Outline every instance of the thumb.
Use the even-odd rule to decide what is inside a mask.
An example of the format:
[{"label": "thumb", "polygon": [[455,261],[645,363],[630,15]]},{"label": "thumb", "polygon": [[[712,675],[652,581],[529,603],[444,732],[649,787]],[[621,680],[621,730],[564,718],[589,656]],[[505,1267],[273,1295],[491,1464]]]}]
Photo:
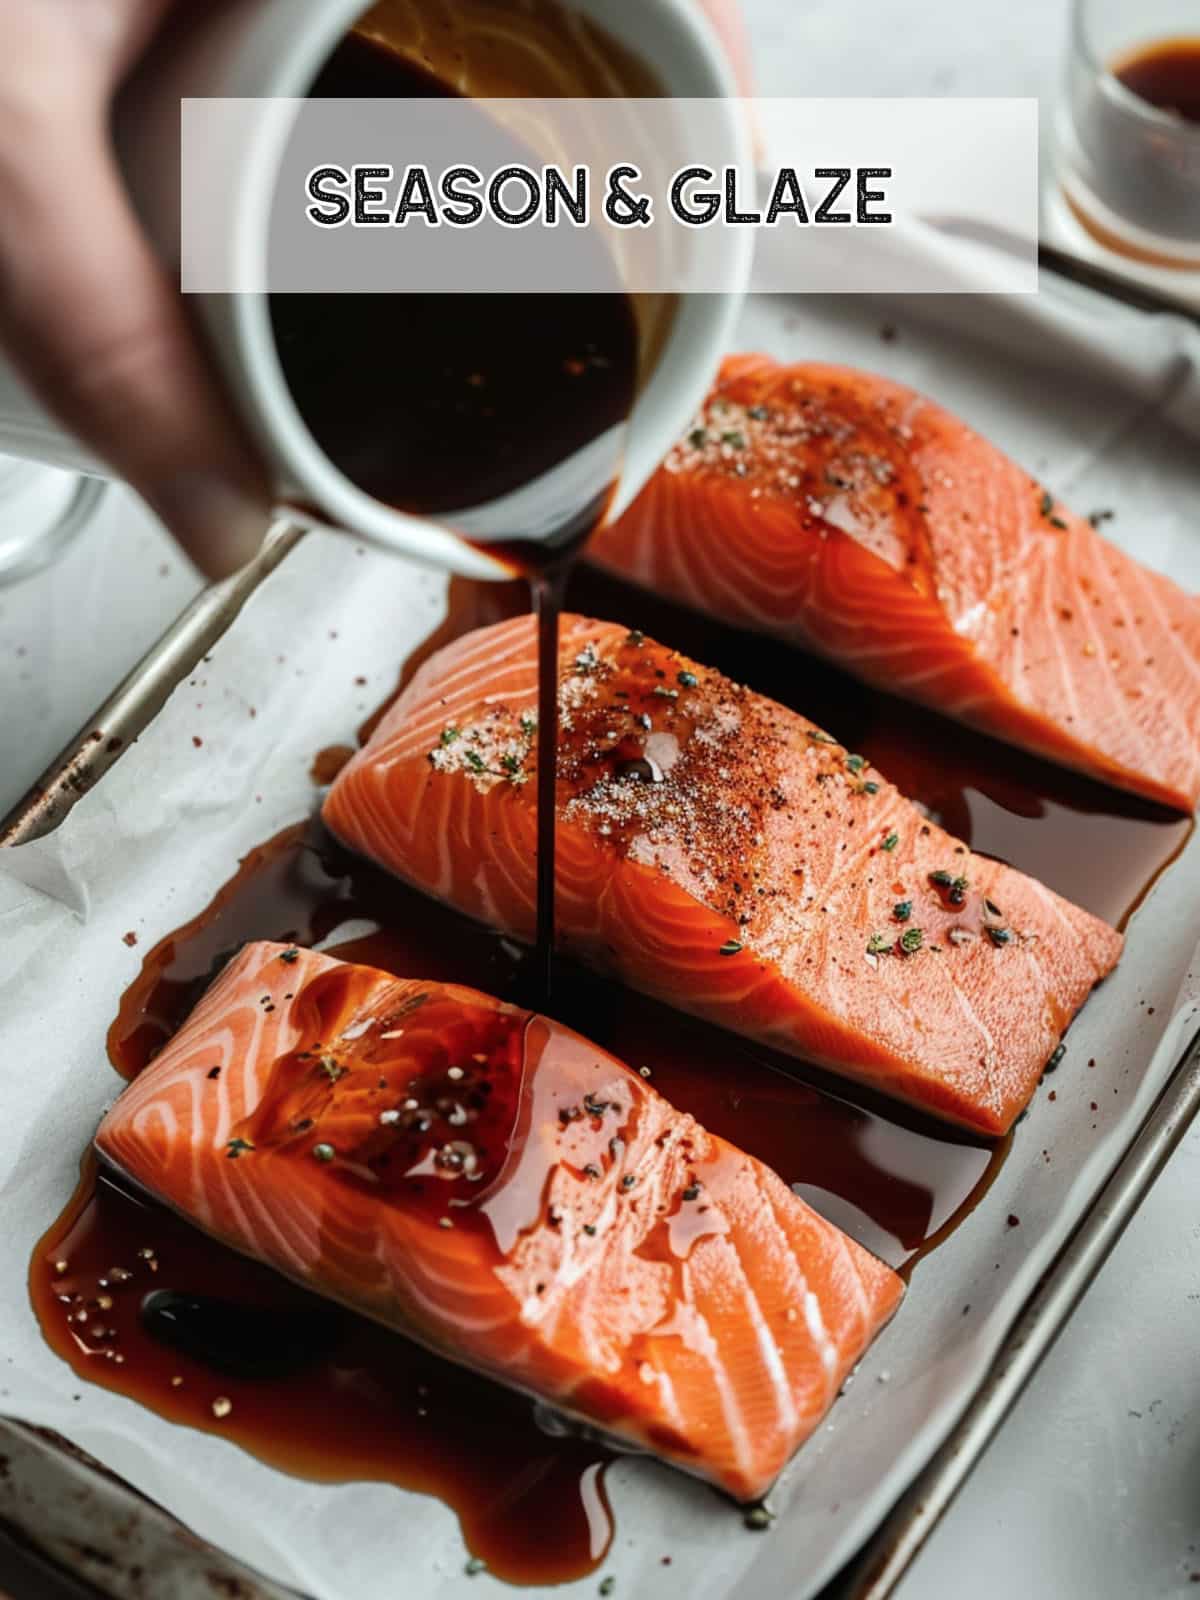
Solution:
[{"label": "thumb", "polygon": [[265,474],[241,436],[234,413],[207,363],[177,294],[136,223],[100,120],[59,106],[40,119],[37,139],[3,140],[0,170],[0,338],[46,407],[147,499],[203,572],[217,578],[244,564],[260,545],[270,517]]}]

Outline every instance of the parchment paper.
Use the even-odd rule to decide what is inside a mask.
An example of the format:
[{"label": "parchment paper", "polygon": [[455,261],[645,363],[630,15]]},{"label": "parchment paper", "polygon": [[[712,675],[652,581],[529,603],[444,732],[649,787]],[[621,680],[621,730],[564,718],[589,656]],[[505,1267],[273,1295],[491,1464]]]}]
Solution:
[{"label": "parchment paper", "polygon": [[[104,1057],[104,1032],[145,948],[202,907],[248,849],[316,804],[308,767],[317,748],[350,740],[357,721],[391,688],[399,661],[443,613],[444,581],[334,536],[313,536],[269,581],[213,656],[55,835],[0,857],[0,1356],[0,1411],[59,1429],[215,1543],[321,1600],[493,1593],[491,1576],[466,1577],[457,1520],[440,1502],[377,1485],[317,1486],[276,1473],[223,1440],[169,1424],[133,1403],[81,1382],[45,1348],[27,1303],[26,1272],[33,1243],[72,1191],[80,1153],[119,1085]],[[809,1595],[845,1559],[947,1430],[1002,1333],[1173,1064],[1199,1008],[1192,959],[1200,934],[1200,841],[1193,841],[1133,920],[1126,959],[1072,1028],[1066,1060],[1017,1131],[1015,1147],[986,1201],[915,1273],[908,1301],[771,1498],[778,1517],[767,1535],[753,1535],[705,1489],[646,1460],[625,1460],[609,1472],[618,1532],[607,1566],[621,1595]],[[1195,589],[1200,584],[1194,444],[1165,421],[1196,377],[1185,327],[1113,314],[1090,342],[1077,311],[931,302],[915,306],[772,298],[748,305],[738,344],[870,367],[923,387],[988,433],[1076,508],[1115,507],[1110,536]],[[562,1592],[594,1595],[594,1575]]]}]

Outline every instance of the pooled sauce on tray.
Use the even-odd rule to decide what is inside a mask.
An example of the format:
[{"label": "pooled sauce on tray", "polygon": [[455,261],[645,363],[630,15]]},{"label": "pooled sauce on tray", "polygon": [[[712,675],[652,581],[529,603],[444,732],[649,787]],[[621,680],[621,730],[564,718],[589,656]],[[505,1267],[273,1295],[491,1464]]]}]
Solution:
[{"label": "pooled sauce on tray", "polygon": [[[78,1194],[36,1248],[31,1269],[32,1298],[47,1339],[80,1375],[137,1399],[161,1415],[232,1438],[271,1465],[323,1481],[380,1480],[440,1496],[458,1513],[469,1550],[499,1577],[542,1584],[579,1576],[601,1560],[612,1534],[602,1475],[612,1453],[604,1444],[543,1431],[531,1402],[437,1359],[404,1338],[306,1293],[214,1242],[164,1208],[133,1193],[88,1159]],[[582,971],[563,967],[553,1013],[634,1066],[649,1066],[652,1085],[703,1123],[768,1162],[812,1204],[888,1261],[904,1268],[939,1241],[980,1200],[1006,1151],[865,1098],[853,1104],[813,1072],[808,1082],[767,1052]],[[448,979],[504,996],[519,988],[529,957],[500,936],[427,899],[344,851],[315,820],[291,827],[250,854],[205,912],[151,950],[109,1033],[109,1055],[123,1075],[135,1076],[178,1028],[226,958],[251,937],[317,944],[337,955],[415,977]]]},{"label": "pooled sauce on tray", "polygon": [[[48,1341],[83,1376],[133,1397],[165,1416],[228,1436],[276,1467],[325,1481],[375,1479],[438,1495],[458,1512],[469,1549],[499,1577],[542,1584],[578,1576],[600,1561],[613,1533],[602,1482],[609,1449],[576,1436],[547,1434],[530,1402],[427,1354],[409,1341],[300,1290],[210,1240],[163,1208],[132,1194],[88,1163],[78,1195],[37,1247],[31,1269],[32,1296]],[[813,1206],[891,1264],[908,1271],[980,1203],[1008,1150],[926,1120],[584,972],[562,970],[552,1012],[634,1066],[649,1066],[654,1087],[710,1128],[767,1162]],[[586,569],[576,569],[567,600],[576,609],[636,626],[815,718],[865,753],[974,848],[1003,856],[1110,920],[1121,921],[1186,840],[1191,821],[1103,788],[865,688],[792,648],[727,629]],[[135,1076],[173,1034],[225,960],[251,938],[323,944],[331,953],[416,978],[448,979],[506,997],[524,987],[530,958],[510,942],[414,892],[341,848],[315,820],[289,828],[251,853],[206,910],[148,953],[109,1033],[109,1056],[122,1074]],[[451,637],[525,608],[524,586],[454,582],[446,622],[405,664],[401,681]],[[345,754],[340,747],[318,759],[330,776]],[[358,731],[365,741],[381,712]]]}]

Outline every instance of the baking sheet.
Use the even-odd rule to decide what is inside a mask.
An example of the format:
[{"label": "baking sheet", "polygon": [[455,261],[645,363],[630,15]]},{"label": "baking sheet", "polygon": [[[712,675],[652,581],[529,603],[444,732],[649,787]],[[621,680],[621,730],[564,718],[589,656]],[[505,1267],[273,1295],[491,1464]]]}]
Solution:
[{"label": "baking sheet", "polygon": [[[56,834],[0,856],[0,1057],[5,1113],[0,1130],[0,1188],[6,1225],[0,1244],[0,1410],[58,1428],[215,1543],[315,1597],[392,1596],[399,1560],[412,1595],[476,1594],[493,1579],[467,1576],[456,1519],[441,1503],[381,1485],[320,1486],[285,1477],[217,1438],[174,1426],[116,1395],[82,1384],[43,1346],[24,1293],[29,1250],[74,1186],[78,1156],[118,1085],[103,1056],[103,1033],[145,947],[202,907],[247,849],[310,809],[316,797],[307,772],[315,749],[341,741],[392,685],[398,663],[444,612],[444,581],[331,536],[310,538],[262,588],[234,629],[150,729]],[[1073,1027],[1066,1060],[1017,1131],[1014,1149],[983,1205],[916,1272],[908,1302],[771,1498],[778,1516],[768,1535],[753,1535],[705,1489],[645,1460],[621,1461],[608,1473],[618,1532],[604,1571],[638,1597],[685,1587],[695,1596],[811,1595],[854,1549],[951,1425],[1011,1319],[1141,1117],[1179,1054],[1200,988],[1189,967],[1200,932],[1195,839],[1134,918],[1126,961]],[[738,343],[778,354],[854,361],[923,387],[981,427],[1078,508],[1116,507],[1110,535],[1192,587],[1200,586],[1200,540],[1190,527],[1197,482],[1190,447],[1161,417],[1179,393],[1180,351],[1164,343],[1161,374],[1147,373],[1139,318],[1127,319],[1140,379],[1125,389],[1100,382],[1114,361],[1111,329],[1094,367],[1071,335],[1069,361],[1045,338],[1031,363],[874,303],[769,300],[748,305]],[[594,1594],[595,1576],[565,1590]]]}]

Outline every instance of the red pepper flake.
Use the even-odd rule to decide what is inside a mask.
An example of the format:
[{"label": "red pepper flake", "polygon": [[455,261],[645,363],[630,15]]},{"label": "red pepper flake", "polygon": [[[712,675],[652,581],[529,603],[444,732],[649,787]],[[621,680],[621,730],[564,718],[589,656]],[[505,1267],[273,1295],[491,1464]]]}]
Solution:
[{"label": "red pepper flake", "polygon": [[198,736],[192,736],[192,743],[195,748],[201,748],[203,743],[202,739]]},{"label": "red pepper flake", "polygon": [[1020,1220],[1018,1216],[1010,1213],[1007,1218],[1007,1226],[1010,1228],[1014,1228],[1020,1225]]},{"label": "red pepper flake", "polygon": [[126,946],[131,947],[135,946],[138,942],[137,933],[130,929],[123,936],[123,942]]}]

